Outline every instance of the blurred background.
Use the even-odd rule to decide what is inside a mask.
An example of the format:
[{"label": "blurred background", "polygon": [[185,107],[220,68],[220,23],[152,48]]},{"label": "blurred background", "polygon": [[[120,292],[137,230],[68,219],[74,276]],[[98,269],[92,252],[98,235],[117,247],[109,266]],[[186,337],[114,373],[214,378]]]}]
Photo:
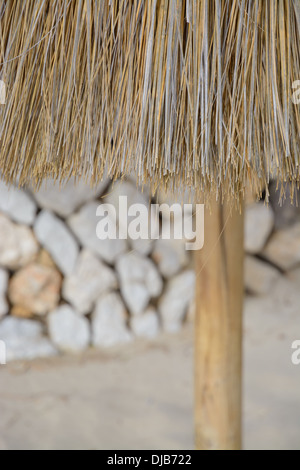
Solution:
[{"label": "blurred background", "polygon": [[[96,236],[96,209],[101,204],[109,202],[118,209],[119,195],[127,196],[128,204],[141,203],[148,207],[150,198],[147,188],[137,188],[135,180],[129,179],[112,184],[108,179],[92,190],[85,183],[71,180],[62,188],[52,182],[45,183],[37,193],[29,189],[8,188],[0,182],[0,339],[6,343],[7,365],[0,366],[0,449],[193,449],[193,333],[195,276],[192,253],[185,249],[185,240],[99,240]],[[300,449],[300,367],[292,363],[292,343],[300,337],[300,209],[291,204],[289,193],[281,206],[275,183],[270,183],[270,205],[262,201],[255,202],[249,190],[246,206],[245,248],[244,447],[248,449]],[[154,202],[171,204],[177,202],[172,195],[160,192]]]}]

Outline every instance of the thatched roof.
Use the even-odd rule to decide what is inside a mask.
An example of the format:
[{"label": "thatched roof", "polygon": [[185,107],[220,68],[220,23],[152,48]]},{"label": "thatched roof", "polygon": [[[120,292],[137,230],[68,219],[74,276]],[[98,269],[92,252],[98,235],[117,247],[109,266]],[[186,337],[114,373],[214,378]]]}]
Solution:
[{"label": "thatched roof", "polygon": [[50,176],[61,179],[74,175],[96,181],[101,179],[105,166],[111,175],[116,176],[136,171],[141,182],[148,181],[155,187],[163,181],[167,186],[184,185],[209,193],[226,187],[231,195],[242,196],[247,178],[259,189],[273,171],[281,181],[299,182],[300,136],[300,106],[292,102],[293,83],[300,78],[300,0],[25,0],[0,0],[0,46],[1,78],[7,85],[7,103],[0,107],[0,170],[7,181],[18,180],[23,185],[28,179],[38,181]]}]

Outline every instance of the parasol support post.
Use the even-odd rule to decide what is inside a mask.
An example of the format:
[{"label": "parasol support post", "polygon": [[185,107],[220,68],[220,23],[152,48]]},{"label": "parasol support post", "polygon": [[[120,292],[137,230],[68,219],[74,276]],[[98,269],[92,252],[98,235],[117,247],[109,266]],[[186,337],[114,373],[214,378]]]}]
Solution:
[{"label": "parasol support post", "polygon": [[244,221],[243,212],[231,208],[226,204],[212,203],[211,211],[205,210],[205,239],[204,248],[196,253],[196,269],[197,277],[196,300],[195,339],[195,406],[196,448],[200,450],[241,450],[242,356],[242,320],[244,285],[243,281],[244,237]]}]

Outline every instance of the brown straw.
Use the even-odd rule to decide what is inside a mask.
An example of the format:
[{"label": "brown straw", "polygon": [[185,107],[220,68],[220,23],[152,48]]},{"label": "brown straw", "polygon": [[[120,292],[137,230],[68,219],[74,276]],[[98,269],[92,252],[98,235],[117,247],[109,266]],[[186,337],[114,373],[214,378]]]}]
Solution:
[{"label": "brown straw", "polygon": [[84,178],[94,184],[102,178],[105,171],[114,177],[135,172],[140,183],[150,183],[153,190],[160,184],[175,190],[181,187],[194,188],[199,193],[224,195],[241,200],[248,179],[257,195],[272,175],[284,184],[290,182],[293,188],[299,183],[300,135],[300,105],[293,102],[293,86],[300,77],[300,0],[25,0],[0,0],[0,77],[8,87],[6,104],[0,106],[0,171],[7,182],[32,183],[38,184],[47,177],[63,180],[73,175]]}]

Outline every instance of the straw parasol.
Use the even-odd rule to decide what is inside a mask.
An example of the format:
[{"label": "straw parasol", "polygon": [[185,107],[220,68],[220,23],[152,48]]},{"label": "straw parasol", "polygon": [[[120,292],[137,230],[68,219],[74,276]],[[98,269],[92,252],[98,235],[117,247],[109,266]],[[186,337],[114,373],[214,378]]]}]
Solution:
[{"label": "straw parasol", "polygon": [[282,185],[291,184],[291,194],[299,183],[300,107],[292,103],[293,84],[300,79],[300,0],[26,0],[0,0],[0,50],[1,78],[7,86],[7,104],[0,107],[0,170],[4,181],[26,185],[29,181],[37,186],[47,177],[63,181],[72,175],[94,184],[102,178],[105,170],[114,178],[136,171],[138,184],[150,183],[153,193],[160,185],[179,193],[181,187],[193,189],[198,199],[203,198],[212,207],[206,222],[207,246],[198,256],[199,304],[196,325],[196,424],[197,448],[240,448],[240,401],[242,270],[242,202],[248,181],[257,197],[272,175]]}]

